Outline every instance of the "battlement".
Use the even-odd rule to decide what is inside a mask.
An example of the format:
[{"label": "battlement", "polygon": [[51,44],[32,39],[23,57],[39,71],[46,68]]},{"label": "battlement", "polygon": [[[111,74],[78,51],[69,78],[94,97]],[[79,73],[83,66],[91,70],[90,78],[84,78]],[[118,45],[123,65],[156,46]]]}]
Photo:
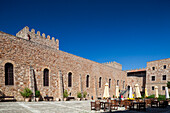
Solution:
[{"label": "battlement", "polygon": [[121,64],[114,61],[115,62],[107,62],[102,64],[104,64],[115,68],[118,69],[122,70],[122,65]]},{"label": "battlement", "polygon": [[29,31],[29,27],[27,26],[25,27],[16,34],[17,37],[20,37],[24,39],[32,41],[37,43],[51,47],[56,49],[59,50],[59,41],[57,38],[56,41],[54,37],[50,38],[50,37],[48,34],[46,38],[45,33],[44,34],[43,32],[41,37],[40,31],[36,31],[38,32],[36,34],[34,29],[31,29],[31,31]]}]

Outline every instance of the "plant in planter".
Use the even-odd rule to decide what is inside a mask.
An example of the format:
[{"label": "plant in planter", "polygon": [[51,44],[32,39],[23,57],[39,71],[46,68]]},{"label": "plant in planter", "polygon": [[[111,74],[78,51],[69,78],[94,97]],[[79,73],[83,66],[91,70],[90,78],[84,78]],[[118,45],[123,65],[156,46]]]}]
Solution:
[{"label": "plant in planter", "polygon": [[64,101],[66,101],[67,96],[68,98],[68,94],[67,90],[64,90],[63,97],[64,97]]},{"label": "plant in planter", "polygon": [[84,90],[83,95],[84,100],[86,100],[87,92],[85,91]]},{"label": "plant in planter", "polygon": [[35,96],[37,103],[39,101],[40,97],[40,91],[36,90],[35,92]]},{"label": "plant in planter", "polygon": [[82,96],[81,92],[78,92],[77,95],[78,100],[81,100],[79,99],[83,97]]},{"label": "plant in planter", "polygon": [[20,94],[25,98],[23,99],[27,102],[31,100],[30,99],[33,93],[32,92],[29,88],[25,88],[23,92],[20,92]]}]

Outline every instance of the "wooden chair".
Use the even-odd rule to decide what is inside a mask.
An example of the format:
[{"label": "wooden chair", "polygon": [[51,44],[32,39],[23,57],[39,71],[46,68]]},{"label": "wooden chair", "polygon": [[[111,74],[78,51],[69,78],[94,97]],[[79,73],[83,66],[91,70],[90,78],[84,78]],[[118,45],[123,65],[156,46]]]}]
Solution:
[{"label": "wooden chair", "polygon": [[95,102],[95,109],[96,111],[100,111],[101,107],[100,101],[98,100],[96,101]]},{"label": "wooden chair", "polygon": [[160,108],[164,108],[167,107],[167,101],[159,101],[159,106]]},{"label": "wooden chair", "polygon": [[125,100],[124,103],[125,105],[125,109],[127,109],[125,110],[130,109],[131,105],[131,101],[127,100]]},{"label": "wooden chair", "polygon": [[117,110],[119,106],[119,102],[115,100],[111,100],[110,111],[113,110]]},{"label": "wooden chair", "polygon": [[91,102],[91,110],[95,110],[95,102]]},{"label": "wooden chair", "polygon": [[146,102],[141,102],[139,105],[139,111],[143,110],[146,111]]}]

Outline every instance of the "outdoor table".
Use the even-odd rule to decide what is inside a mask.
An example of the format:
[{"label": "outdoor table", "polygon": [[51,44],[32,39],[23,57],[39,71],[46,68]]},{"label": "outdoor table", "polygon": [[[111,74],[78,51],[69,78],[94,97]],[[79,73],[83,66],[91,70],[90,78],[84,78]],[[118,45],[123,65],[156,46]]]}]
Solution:
[{"label": "outdoor table", "polygon": [[151,103],[151,107],[159,107],[159,101],[152,101]]},{"label": "outdoor table", "polygon": [[146,102],[132,102],[132,106],[131,109],[136,110],[140,110],[138,111],[142,110],[142,107],[145,111],[146,110],[145,103]]},{"label": "outdoor table", "polygon": [[[108,108],[107,107],[110,109],[110,105],[112,103],[105,101],[100,101],[101,107],[102,109],[103,107],[104,111]],[[107,106],[105,105],[108,104],[109,106]]]}]

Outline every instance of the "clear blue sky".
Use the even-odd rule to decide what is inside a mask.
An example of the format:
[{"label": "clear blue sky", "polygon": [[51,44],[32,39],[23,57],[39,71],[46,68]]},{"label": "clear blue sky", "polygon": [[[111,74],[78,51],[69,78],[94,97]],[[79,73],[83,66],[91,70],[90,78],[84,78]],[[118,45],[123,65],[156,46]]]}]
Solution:
[{"label": "clear blue sky", "polygon": [[161,59],[168,58],[170,57],[170,0],[45,0],[0,0],[0,31],[15,35],[17,32],[25,26],[29,26],[32,30],[33,27],[36,31],[38,30],[41,32],[59,39],[60,43],[60,50],[61,50],[92,60],[101,63],[112,61],[115,61],[123,65],[123,70],[134,68],[139,68],[146,67],[146,62],[149,61]]}]

